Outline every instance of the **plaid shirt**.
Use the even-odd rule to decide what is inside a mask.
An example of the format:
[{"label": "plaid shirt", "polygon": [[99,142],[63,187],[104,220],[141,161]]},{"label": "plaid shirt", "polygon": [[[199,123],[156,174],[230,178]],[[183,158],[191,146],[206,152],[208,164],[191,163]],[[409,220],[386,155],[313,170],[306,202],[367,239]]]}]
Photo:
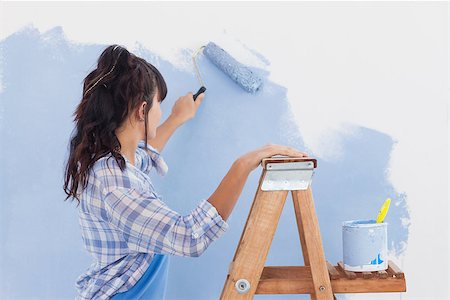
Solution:
[{"label": "plaid shirt", "polygon": [[135,154],[135,167],[124,157],[127,163],[126,168],[123,173],[114,158],[110,155],[97,160],[90,171],[87,188],[82,191],[78,213],[84,246],[94,259],[90,267],[78,277],[75,285],[78,291],[78,299],[109,299],[112,295],[129,290],[141,277],[148,267],[155,253],[167,254],[190,257],[199,257],[207,248],[211,242],[219,238],[227,229],[228,225],[218,213],[214,206],[204,199],[187,215],[182,216],[167,206],[156,192],[148,175],[154,166],[160,175],[165,175],[168,169],[160,153],[148,144],[149,152],[144,149],[144,141],[140,141]]}]

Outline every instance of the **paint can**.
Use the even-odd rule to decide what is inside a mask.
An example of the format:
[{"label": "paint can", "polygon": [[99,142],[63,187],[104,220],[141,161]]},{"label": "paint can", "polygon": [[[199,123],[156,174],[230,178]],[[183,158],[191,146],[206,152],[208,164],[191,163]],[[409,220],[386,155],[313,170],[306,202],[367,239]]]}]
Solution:
[{"label": "paint can", "polygon": [[386,270],[388,268],[387,253],[387,224],[389,223],[384,222],[376,224],[376,220],[354,220],[350,221],[346,221],[342,223],[343,253],[343,259],[344,269],[348,271],[358,272]]}]

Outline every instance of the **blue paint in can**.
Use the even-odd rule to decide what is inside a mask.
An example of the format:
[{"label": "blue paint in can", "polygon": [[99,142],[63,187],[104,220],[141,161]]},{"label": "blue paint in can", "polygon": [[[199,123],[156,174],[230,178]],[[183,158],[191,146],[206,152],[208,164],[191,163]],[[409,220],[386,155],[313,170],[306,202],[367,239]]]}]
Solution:
[{"label": "blue paint in can", "polygon": [[351,221],[346,221],[342,223],[343,250],[343,257],[344,269],[348,271],[360,272],[367,271],[376,271],[385,270],[388,268],[387,253],[387,223],[385,222],[376,224],[376,220],[353,220]]}]

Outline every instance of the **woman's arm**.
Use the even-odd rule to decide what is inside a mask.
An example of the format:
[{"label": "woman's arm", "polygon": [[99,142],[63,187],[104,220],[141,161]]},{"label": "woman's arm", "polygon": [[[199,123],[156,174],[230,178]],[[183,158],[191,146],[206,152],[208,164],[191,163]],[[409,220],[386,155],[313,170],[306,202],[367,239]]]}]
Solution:
[{"label": "woman's arm", "polygon": [[185,95],[178,98],[173,107],[170,115],[164,123],[160,125],[157,129],[156,137],[147,141],[147,143],[158,150],[158,152],[161,152],[167,142],[176,129],[183,124],[194,117],[198,109],[202,102],[205,95],[203,93],[198,96],[194,102],[193,97],[191,91]]},{"label": "woman's arm", "polygon": [[251,172],[259,166],[263,158],[278,155],[283,155],[295,157],[307,157],[307,154],[290,147],[281,145],[269,144],[250,152],[238,158],[233,164],[214,193],[210,196],[208,200],[216,209],[219,215],[226,221],[231,213],[242,191],[248,177]]},{"label": "woman's arm", "polygon": [[251,171],[251,169],[246,163],[243,159],[237,159],[233,164],[219,185],[214,193],[209,197],[208,201],[215,207],[222,218],[226,221],[231,213],[241,193],[249,175]]},{"label": "woman's arm", "polygon": [[228,225],[206,199],[202,200],[190,214],[181,215],[169,207],[151,191],[139,191],[129,185],[118,186],[105,188],[102,200],[105,206],[107,221],[113,224],[122,234],[129,248],[137,252],[152,253],[161,253],[181,256],[196,257],[200,256],[214,240],[218,239],[227,229]]}]

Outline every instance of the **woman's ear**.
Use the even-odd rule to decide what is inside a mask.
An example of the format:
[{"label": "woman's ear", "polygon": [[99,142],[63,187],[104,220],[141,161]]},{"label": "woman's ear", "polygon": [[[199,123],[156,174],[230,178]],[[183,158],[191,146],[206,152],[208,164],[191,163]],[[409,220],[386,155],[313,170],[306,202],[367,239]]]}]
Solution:
[{"label": "woman's ear", "polygon": [[138,118],[139,118],[140,121],[144,121],[145,119],[145,113],[146,103],[147,102],[143,101],[138,110],[139,114]]}]

